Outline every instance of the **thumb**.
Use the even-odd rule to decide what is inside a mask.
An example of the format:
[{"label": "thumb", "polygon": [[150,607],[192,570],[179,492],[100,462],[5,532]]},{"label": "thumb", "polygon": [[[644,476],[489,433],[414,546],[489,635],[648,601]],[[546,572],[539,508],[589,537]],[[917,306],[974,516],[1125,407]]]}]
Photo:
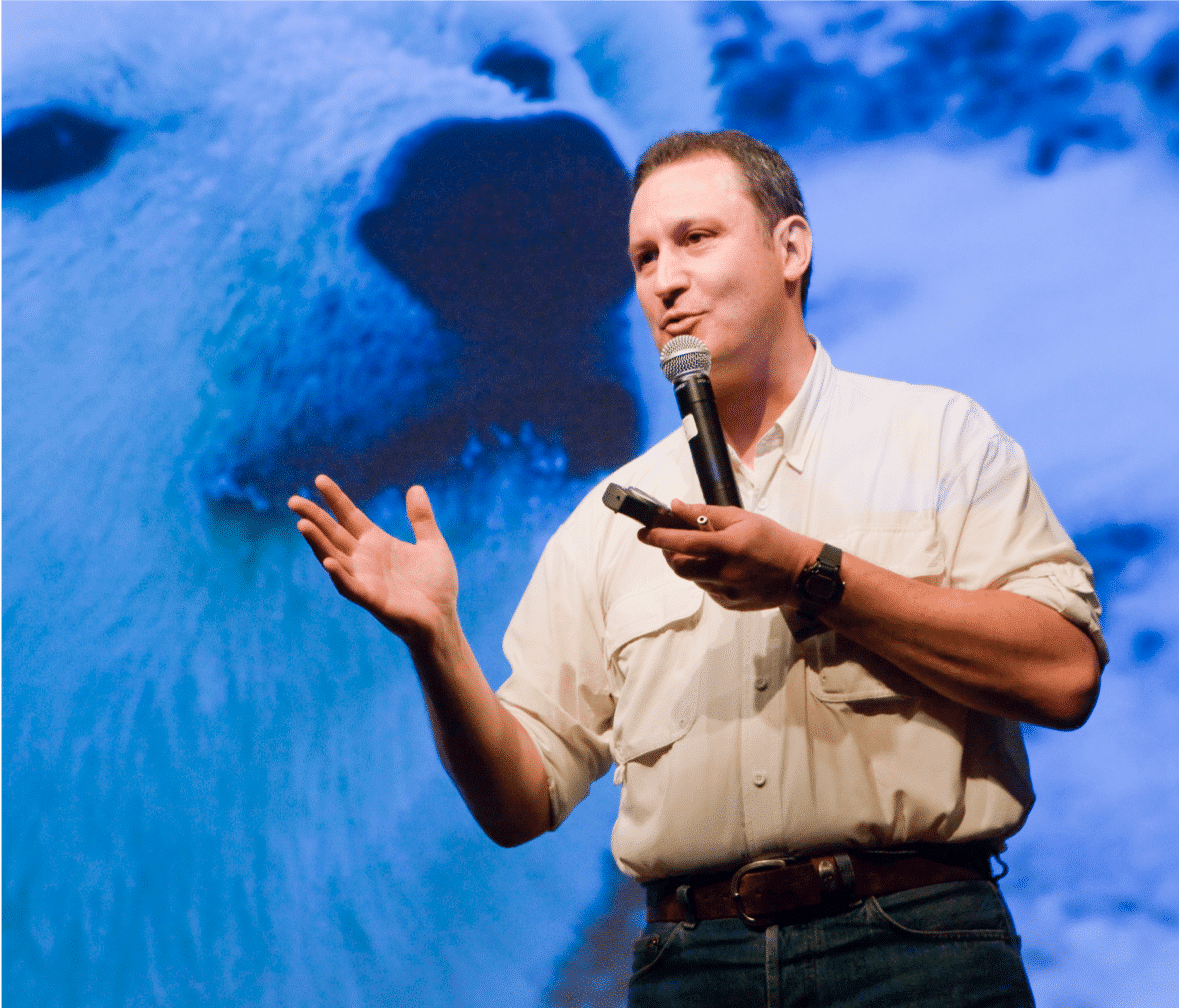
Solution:
[{"label": "thumb", "polygon": [[438,526],[427,494],[424,488],[418,484],[410,488],[406,495],[406,513],[415,535],[415,541],[420,543],[425,540],[442,540],[443,536]]}]

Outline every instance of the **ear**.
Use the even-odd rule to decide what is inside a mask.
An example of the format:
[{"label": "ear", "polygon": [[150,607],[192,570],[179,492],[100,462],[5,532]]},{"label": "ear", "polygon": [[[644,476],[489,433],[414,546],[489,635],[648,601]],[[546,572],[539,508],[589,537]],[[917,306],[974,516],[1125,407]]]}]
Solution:
[{"label": "ear", "polygon": [[812,235],[807,221],[801,215],[794,215],[782,219],[776,224],[772,236],[772,243],[780,258],[784,280],[789,284],[798,284],[810,263],[812,250]]}]

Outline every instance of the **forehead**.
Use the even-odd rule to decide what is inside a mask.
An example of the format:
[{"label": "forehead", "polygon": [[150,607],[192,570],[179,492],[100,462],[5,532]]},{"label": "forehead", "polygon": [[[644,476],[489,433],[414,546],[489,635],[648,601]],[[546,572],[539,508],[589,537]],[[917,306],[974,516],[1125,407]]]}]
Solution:
[{"label": "forehead", "polygon": [[642,183],[632,203],[630,226],[632,240],[650,231],[663,231],[685,220],[707,217],[719,217],[727,220],[748,217],[756,218],[757,211],[740,168],[724,154],[708,152],[690,157],[656,169]]}]

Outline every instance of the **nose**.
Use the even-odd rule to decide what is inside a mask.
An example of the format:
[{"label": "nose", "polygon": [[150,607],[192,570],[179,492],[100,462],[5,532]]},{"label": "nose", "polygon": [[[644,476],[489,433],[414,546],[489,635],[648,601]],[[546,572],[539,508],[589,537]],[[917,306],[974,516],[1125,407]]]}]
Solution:
[{"label": "nose", "polygon": [[[617,251],[626,242],[629,177],[608,140],[594,124],[569,112],[546,113],[494,120],[443,118],[405,137],[392,149],[354,226],[359,245],[438,320],[435,332],[395,316],[405,302],[391,300],[390,317],[376,294],[366,304],[329,286],[305,308],[297,363],[269,368],[260,402],[299,402],[290,411],[233,410],[228,424],[251,423],[242,430],[268,432],[241,437],[236,426],[217,427],[200,473],[209,498],[232,507],[276,508],[322,469],[333,472],[362,500],[370,500],[388,486],[406,486],[466,467],[471,444],[503,445],[527,424],[538,450],[557,445],[569,475],[580,477],[614,468],[638,451],[641,418],[629,357],[624,302],[632,289],[634,273]],[[430,344],[407,351],[402,330],[425,332]],[[549,464],[549,455],[537,454],[537,464]]]},{"label": "nose", "polygon": [[653,293],[660,299],[665,309],[671,308],[679,297],[690,285],[690,279],[680,256],[676,255],[676,249],[661,250],[657,259],[654,277]]}]

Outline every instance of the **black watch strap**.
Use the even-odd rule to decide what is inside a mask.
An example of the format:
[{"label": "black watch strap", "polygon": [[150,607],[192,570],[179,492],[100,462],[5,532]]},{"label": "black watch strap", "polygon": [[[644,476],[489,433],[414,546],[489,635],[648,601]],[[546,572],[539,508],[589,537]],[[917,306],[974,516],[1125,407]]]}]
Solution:
[{"label": "black watch strap", "polygon": [[826,542],[822,547],[817,561],[816,566],[825,565],[831,567],[838,574],[842,558],[842,550]]}]

